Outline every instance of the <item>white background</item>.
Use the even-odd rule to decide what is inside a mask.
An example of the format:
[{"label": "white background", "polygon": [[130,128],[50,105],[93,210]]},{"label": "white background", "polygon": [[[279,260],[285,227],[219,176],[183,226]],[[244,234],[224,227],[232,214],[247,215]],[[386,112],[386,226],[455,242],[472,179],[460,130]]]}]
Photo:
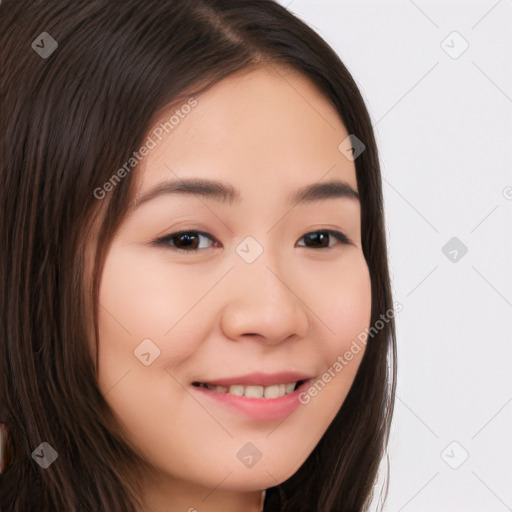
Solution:
[{"label": "white background", "polygon": [[[282,4],[327,39],[356,79],[372,116],[381,158],[390,261],[395,299],[404,306],[397,318],[399,380],[393,429],[390,444],[390,489],[384,512],[512,512],[512,251],[512,0],[468,1],[373,1],[281,0]],[[455,236],[467,247],[467,254],[450,247],[452,260],[442,252],[442,247]]]}]

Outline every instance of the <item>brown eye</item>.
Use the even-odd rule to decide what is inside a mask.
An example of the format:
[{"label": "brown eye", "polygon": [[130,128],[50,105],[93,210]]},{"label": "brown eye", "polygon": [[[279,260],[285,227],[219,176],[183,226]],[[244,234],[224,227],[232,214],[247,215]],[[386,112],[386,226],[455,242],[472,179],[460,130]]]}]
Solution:
[{"label": "brown eye", "polygon": [[208,246],[200,246],[202,238],[214,241],[213,236],[207,233],[196,231],[184,231],[182,232],[174,233],[167,235],[156,241],[156,245],[162,245],[181,252],[194,252],[199,250],[208,248]]},{"label": "brown eye", "polygon": [[[164,236],[153,243],[158,246],[162,246],[177,251],[187,253],[192,253],[218,245],[213,236],[208,233],[194,230],[174,233]],[[332,238],[343,244],[351,244],[350,240],[342,232],[331,230],[321,230],[308,233],[301,238],[305,240],[305,245],[300,244],[299,246],[315,249],[329,249],[336,245],[330,243]],[[202,239],[208,239],[215,244],[208,246],[207,242],[201,246]]]},{"label": "brown eye", "polygon": [[[342,232],[330,230],[321,230],[308,233],[301,238],[305,240],[306,244],[305,246],[309,248],[324,248],[328,249],[332,247],[329,242],[331,237],[333,237],[337,240],[343,244],[350,244],[350,241]],[[313,246],[309,245],[307,244],[312,244]]]}]

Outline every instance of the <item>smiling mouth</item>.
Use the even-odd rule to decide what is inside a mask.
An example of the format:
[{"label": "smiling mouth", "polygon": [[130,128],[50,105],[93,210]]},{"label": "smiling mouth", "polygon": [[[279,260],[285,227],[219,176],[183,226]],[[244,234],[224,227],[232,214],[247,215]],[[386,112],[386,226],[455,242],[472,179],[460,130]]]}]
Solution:
[{"label": "smiling mouth", "polygon": [[307,380],[298,380],[300,381],[285,383],[275,384],[267,386],[234,384],[228,387],[200,382],[193,382],[192,385],[196,387],[205,388],[212,391],[248,398],[262,399],[272,399],[279,398],[292,393],[298,389]]}]

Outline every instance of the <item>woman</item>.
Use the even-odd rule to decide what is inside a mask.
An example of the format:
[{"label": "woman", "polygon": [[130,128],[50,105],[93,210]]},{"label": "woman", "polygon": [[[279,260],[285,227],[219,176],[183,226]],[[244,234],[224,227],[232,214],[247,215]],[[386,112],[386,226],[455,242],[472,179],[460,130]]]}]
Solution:
[{"label": "woman", "polygon": [[3,128],[2,189],[2,260],[1,421],[13,454],[1,477],[1,507],[13,511],[294,511],[363,511],[369,505],[388,436],[395,388],[395,336],[386,247],[378,155],[368,113],[354,81],[335,53],[316,33],[274,1],[89,0],[72,2],[4,0],[0,6]]}]

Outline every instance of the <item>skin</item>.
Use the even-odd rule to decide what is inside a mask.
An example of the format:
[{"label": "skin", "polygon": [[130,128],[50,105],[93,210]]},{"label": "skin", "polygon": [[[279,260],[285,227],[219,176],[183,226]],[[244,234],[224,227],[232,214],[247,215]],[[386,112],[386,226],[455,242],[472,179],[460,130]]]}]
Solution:
[{"label": "skin", "polygon": [[[318,378],[348,349],[353,341],[370,323],[371,287],[368,268],[361,248],[360,205],[358,199],[333,198],[291,208],[286,197],[302,186],[340,178],[357,190],[355,165],[337,149],[348,133],[332,105],[308,80],[296,73],[279,68],[264,67],[236,72],[196,98],[198,103],[170,134],[161,140],[137,168],[138,187],[134,207],[123,222],[109,250],[101,280],[100,301],[98,371],[100,389],[125,428],[134,445],[157,470],[159,478],[145,482],[147,511],[251,512],[259,510],[261,490],[279,484],[294,474],[312,451],[343,404],[364,353],[362,349],[338,375],[306,405],[299,406],[284,420],[258,422],[214,402],[192,388],[191,383],[255,372],[301,371]],[[180,178],[195,177],[220,180],[239,189],[242,200],[230,206],[212,198],[181,194],[165,194],[140,204],[139,199],[155,185]],[[187,254],[173,250],[172,243],[186,248],[181,237],[162,247],[150,244],[161,236],[185,230],[201,230],[214,238],[198,236],[199,249]],[[239,256],[235,249],[249,235],[263,247],[263,253],[250,265]],[[133,351],[147,337],[160,349],[160,355],[147,367],[136,358]],[[353,243],[344,245],[331,235],[326,244],[305,240],[304,235],[326,228],[343,232]],[[249,441],[258,447],[263,457],[249,469],[235,455]],[[161,118],[169,119],[174,109]]]}]

